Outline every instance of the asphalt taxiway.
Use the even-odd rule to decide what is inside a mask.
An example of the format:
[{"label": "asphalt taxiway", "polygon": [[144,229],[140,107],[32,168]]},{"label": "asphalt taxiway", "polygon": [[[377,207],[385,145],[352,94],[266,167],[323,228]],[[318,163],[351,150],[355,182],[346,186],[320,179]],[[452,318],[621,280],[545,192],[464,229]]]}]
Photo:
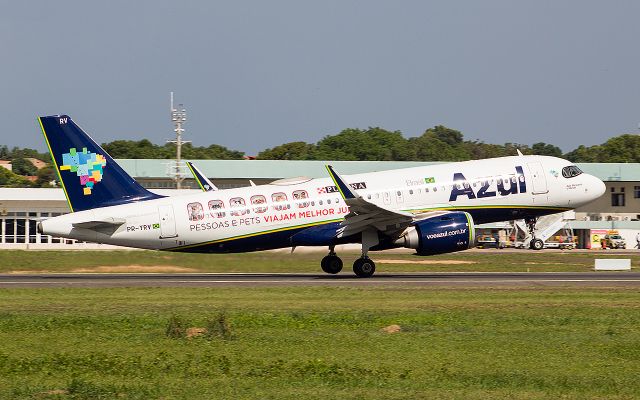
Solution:
[{"label": "asphalt taxiway", "polygon": [[19,287],[209,287],[232,286],[246,287],[255,286],[368,286],[373,285],[386,286],[395,285],[458,287],[534,287],[557,286],[598,287],[640,287],[640,272],[626,272],[528,273],[470,272],[448,273],[380,273],[371,278],[358,278],[351,274],[346,272],[336,275],[297,273],[191,273],[187,274],[133,273],[68,273],[46,274],[0,274],[0,288]]}]

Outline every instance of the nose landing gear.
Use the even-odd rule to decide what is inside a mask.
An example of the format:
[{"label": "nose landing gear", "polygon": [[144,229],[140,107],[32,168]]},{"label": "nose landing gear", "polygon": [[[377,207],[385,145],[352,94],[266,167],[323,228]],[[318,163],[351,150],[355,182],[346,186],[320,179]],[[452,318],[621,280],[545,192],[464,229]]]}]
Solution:
[{"label": "nose landing gear", "polygon": [[530,234],[532,238],[529,244],[529,248],[535,250],[542,250],[544,247],[544,241],[535,237],[535,233],[537,218],[529,218],[525,219],[525,223],[526,223]]}]

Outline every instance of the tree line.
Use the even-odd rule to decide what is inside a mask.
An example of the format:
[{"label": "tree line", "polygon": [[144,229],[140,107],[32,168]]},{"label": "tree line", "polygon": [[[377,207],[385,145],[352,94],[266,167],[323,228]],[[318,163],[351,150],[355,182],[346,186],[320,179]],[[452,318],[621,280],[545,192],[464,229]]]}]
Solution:
[{"label": "tree line", "polygon": [[[640,162],[640,135],[626,134],[614,137],[599,145],[589,146],[580,145],[575,150],[565,153],[556,145],[540,142],[529,145],[515,143],[491,144],[476,140],[465,140],[463,132],[440,125],[427,129],[421,136],[405,138],[400,131],[391,131],[378,127],[371,127],[366,129],[348,128],[335,135],[329,135],[314,143],[296,141],[282,144],[259,152],[255,158],[263,160],[342,160],[365,161],[369,160],[388,161],[458,161],[515,155],[518,148],[523,154],[546,155],[565,158],[574,162]],[[103,144],[103,148],[114,158],[142,158],[171,159],[175,157],[175,146],[171,144],[157,145],[144,139],[139,141],[120,140]],[[184,159],[241,159],[245,156],[244,152],[229,149],[219,145],[213,145],[198,147],[188,143],[183,146],[182,151]]]},{"label": "tree line", "polygon": [[[516,143],[491,144],[476,140],[466,140],[460,131],[440,125],[428,129],[420,136],[405,138],[400,131],[391,131],[378,127],[370,127],[366,129],[348,128],[334,135],[329,135],[314,143],[296,141],[282,144],[259,152],[255,158],[265,160],[342,160],[367,161],[458,161],[515,155],[518,148],[524,154],[546,155],[560,157],[576,162],[640,162],[640,135],[624,134],[609,139],[602,144],[591,146],[580,145],[572,151],[565,153],[557,146],[542,142],[535,143],[530,146]],[[0,167],[0,187],[48,186],[51,181],[57,179],[54,169],[49,166],[37,170],[26,158],[34,158],[51,163],[49,154],[26,148],[0,146],[0,160],[11,160],[13,172]],[[103,148],[114,158],[151,159],[175,159],[175,145],[169,143],[158,145],[144,139],[139,141],[119,140],[101,144]],[[184,159],[219,159],[232,160],[244,158],[245,153],[218,145],[197,146],[187,143],[182,146],[182,154]],[[37,177],[33,182],[23,177],[28,175]]]}]

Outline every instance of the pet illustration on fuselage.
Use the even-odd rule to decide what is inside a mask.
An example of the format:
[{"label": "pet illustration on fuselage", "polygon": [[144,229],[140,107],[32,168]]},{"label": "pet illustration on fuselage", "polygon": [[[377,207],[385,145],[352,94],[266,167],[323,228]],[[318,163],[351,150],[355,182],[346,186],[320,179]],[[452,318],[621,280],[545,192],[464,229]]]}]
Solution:
[{"label": "pet illustration on fuselage", "polygon": [[534,222],[537,217],[576,208],[601,196],[605,190],[604,183],[563,159],[544,156],[516,156],[433,165],[342,176],[327,165],[327,178],[288,178],[257,186],[219,190],[198,170],[189,165],[204,192],[180,196],[160,196],[145,189],[126,173],[113,159],[66,115],[38,118],[72,213],[40,221],[38,230],[44,234],[93,242],[148,249],[191,252],[242,252],[298,246],[324,246],[330,250],[320,263],[323,271],[334,274],[342,270],[343,262],[334,252],[335,245],[347,243],[362,243],[362,255],[352,265],[357,276],[370,277],[375,271],[375,265],[368,255],[369,251],[401,247],[413,248],[420,256],[465,250],[474,246],[476,224],[525,218]]}]

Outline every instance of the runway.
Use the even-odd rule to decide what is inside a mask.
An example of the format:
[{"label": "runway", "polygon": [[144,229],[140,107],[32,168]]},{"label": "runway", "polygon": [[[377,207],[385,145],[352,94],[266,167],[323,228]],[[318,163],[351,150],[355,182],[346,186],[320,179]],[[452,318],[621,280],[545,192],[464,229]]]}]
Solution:
[{"label": "runway", "polygon": [[87,273],[33,274],[0,274],[0,288],[23,287],[166,287],[217,287],[232,286],[241,287],[264,286],[399,286],[470,287],[480,288],[499,287],[544,287],[548,286],[593,287],[640,287],[640,272],[621,272],[535,273],[519,273],[462,272],[458,273],[380,273],[371,278],[362,279],[348,273],[335,275],[296,273],[203,273],[177,274],[131,273]]}]

